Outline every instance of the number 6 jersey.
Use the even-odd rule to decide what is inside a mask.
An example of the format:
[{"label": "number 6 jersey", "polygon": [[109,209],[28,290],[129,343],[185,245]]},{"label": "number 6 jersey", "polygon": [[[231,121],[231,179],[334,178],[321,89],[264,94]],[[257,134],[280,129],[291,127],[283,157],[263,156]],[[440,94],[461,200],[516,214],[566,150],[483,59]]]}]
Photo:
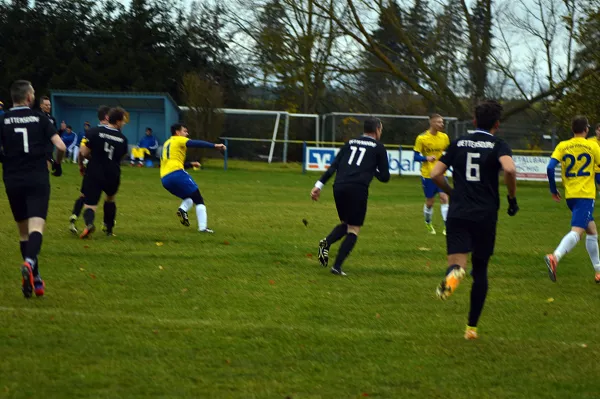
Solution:
[{"label": "number 6 jersey", "polygon": [[479,220],[493,216],[495,219],[500,205],[498,185],[501,166],[499,159],[503,156],[512,156],[512,151],[506,142],[483,130],[477,130],[472,134],[462,137],[452,142],[440,161],[452,169],[454,185],[454,189],[451,197],[448,217],[470,220]]},{"label": "number 6 jersey", "polygon": [[562,180],[565,191],[565,199],[574,198],[595,199],[596,195],[595,170],[596,165],[600,164],[600,148],[596,143],[580,137],[575,137],[568,140],[560,142],[555,149],[551,157],[560,162],[561,166]]},{"label": "number 6 jersey", "polygon": [[47,117],[40,112],[24,106],[12,108],[0,117],[0,144],[3,154],[3,173],[5,185],[40,184],[49,184],[49,176],[46,153],[48,146],[53,146],[50,139],[57,133],[55,128]]},{"label": "number 6 jersey", "polygon": [[81,143],[91,150],[91,157],[87,166],[86,174],[101,178],[106,178],[119,177],[121,172],[120,167],[121,160],[128,153],[128,140],[120,130],[106,126],[98,126],[97,128],[91,129],[86,136],[86,140]]}]

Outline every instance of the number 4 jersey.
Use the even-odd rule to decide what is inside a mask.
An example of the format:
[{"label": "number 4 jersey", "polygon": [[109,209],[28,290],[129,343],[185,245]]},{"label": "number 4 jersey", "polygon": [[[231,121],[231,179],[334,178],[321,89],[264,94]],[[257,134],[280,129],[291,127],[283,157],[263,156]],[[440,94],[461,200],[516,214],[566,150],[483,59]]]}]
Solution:
[{"label": "number 4 jersey", "polygon": [[0,117],[0,144],[3,154],[3,177],[6,185],[38,184],[49,184],[49,177],[46,153],[48,146],[52,146],[51,139],[57,133],[55,128],[47,117],[40,112],[26,107],[14,107]]},{"label": "number 4 jersey", "polygon": [[477,129],[474,133],[460,138],[452,142],[440,161],[453,169],[454,190],[451,197],[448,217],[469,220],[479,220],[489,217],[496,217],[500,205],[498,188],[501,165],[499,159],[503,156],[512,156],[512,152],[507,143],[487,132]]},{"label": "number 4 jersey", "polygon": [[82,144],[88,147],[91,152],[91,157],[87,166],[86,174],[103,178],[119,177],[121,172],[120,167],[121,160],[128,153],[128,142],[126,137],[117,129],[106,126],[100,126],[89,131],[86,136],[86,140]]},{"label": "number 4 jersey", "polygon": [[558,143],[551,157],[561,163],[562,180],[565,190],[565,198],[572,198],[595,199],[596,195],[595,170],[596,165],[600,164],[600,147],[594,142],[578,137]]}]

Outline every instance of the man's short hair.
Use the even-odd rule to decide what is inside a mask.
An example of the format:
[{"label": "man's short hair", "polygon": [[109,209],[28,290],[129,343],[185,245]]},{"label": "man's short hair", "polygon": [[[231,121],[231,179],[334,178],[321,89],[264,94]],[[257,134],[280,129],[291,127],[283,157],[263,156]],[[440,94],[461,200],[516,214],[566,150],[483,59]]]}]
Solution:
[{"label": "man's short hair", "polygon": [[108,113],[109,121],[109,123],[114,125],[118,122],[123,121],[125,118],[125,112],[126,112],[123,108],[119,107],[116,107],[111,109]]},{"label": "man's short hair", "polygon": [[13,103],[18,104],[24,103],[27,99],[27,96],[33,88],[30,81],[25,80],[18,80],[13,82],[10,89],[12,99]]},{"label": "man's short hair", "polygon": [[97,116],[99,121],[104,121],[109,113],[111,109],[110,107],[105,105],[101,105],[98,109],[97,112]]},{"label": "man's short hair", "polygon": [[437,113],[434,113],[430,115],[429,120],[432,121],[434,119],[442,118],[443,119],[442,115],[441,115]]},{"label": "man's short hair", "polygon": [[598,130],[600,127],[600,123],[597,123],[594,128],[594,130]]},{"label": "man's short hair", "polygon": [[67,129],[71,129],[72,131],[72,126],[71,125],[67,125],[66,127]]},{"label": "man's short hair", "polygon": [[377,129],[381,128],[382,124],[381,120],[377,118],[369,118],[365,120],[364,125],[364,133],[376,133]]},{"label": "man's short hair", "polygon": [[47,96],[41,96],[40,99],[40,103],[41,103],[47,100],[48,101],[50,101],[50,98]]},{"label": "man's short hair", "polygon": [[186,128],[188,127],[184,124],[180,123],[176,123],[171,126],[171,133],[173,137],[175,135],[177,131],[179,131],[184,128]]},{"label": "man's short hair", "polygon": [[501,104],[494,100],[486,100],[476,106],[475,111],[476,127],[487,131],[491,130],[494,126],[500,119],[502,115],[503,108]]},{"label": "man's short hair", "polygon": [[589,126],[588,118],[582,115],[579,115],[572,119],[572,125],[571,123],[573,133],[584,133]]},{"label": "man's short hair", "polygon": [[86,126],[90,126],[91,128],[91,126],[90,122],[86,121],[84,124],[84,128]]},{"label": "man's short hair", "polygon": [[146,131],[152,132],[153,131],[152,128],[148,127],[147,126]]}]

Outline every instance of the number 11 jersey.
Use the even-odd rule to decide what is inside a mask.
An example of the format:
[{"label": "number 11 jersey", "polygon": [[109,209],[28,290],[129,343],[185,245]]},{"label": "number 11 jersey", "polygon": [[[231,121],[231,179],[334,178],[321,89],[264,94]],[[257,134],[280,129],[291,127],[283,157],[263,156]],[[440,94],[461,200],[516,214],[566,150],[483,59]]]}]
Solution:
[{"label": "number 11 jersey", "polygon": [[86,174],[101,178],[105,178],[120,177],[120,165],[122,158],[128,153],[128,142],[126,137],[117,129],[106,126],[100,126],[90,130],[86,136],[87,141],[83,142],[91,151],[91,157],[86,170]]},{"label": "number 11 jersey", "polygon": [[595,199],[596,195],[595,170],[596,165],[600,164],[600,148],[597,144],[582,137],[575,137],[568,140],[562,141],[556,147],[551,157],[560,162],[561,166],[562,180],[565,191],[565,198],[568,199],[572,198]]},{"label": "number 11 jersey", "polygon": [[499,196],[499,174],[501,167],[499,159],[503,156],[512,156],[512,152],[507,143],[491,134],[481,130],[476,130],[475,133],[460,138],[452,142],[440,161],[452,169],[454,185],[454,189],[451,197],[448,218],[456,218],[468,220],[480,220],[492,217],[495,219],[500,205]]}]

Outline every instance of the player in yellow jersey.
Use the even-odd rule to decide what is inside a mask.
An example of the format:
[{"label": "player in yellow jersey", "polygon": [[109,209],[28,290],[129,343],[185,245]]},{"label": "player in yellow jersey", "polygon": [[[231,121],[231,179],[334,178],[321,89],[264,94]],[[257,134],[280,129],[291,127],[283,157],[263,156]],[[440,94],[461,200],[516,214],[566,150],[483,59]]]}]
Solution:
[{"label": "player in yellow jersey", "polygon": [[[597,144],[600,145],[600,123],[597,123],[595,127],[595,135],[589,138],[588,139],[588,140]],[[595,180],[597,185],[600,185],[600,167],[596,167],[595,170]]]},{"label": "player in yellow jersey", "polygon": [[550,280],[556,281],[556,271],[558,263],[566,254],[574,248],[585,232],[587,234],[586,241],[586,248],[596,273],[595,278],[596,283],[600,283],[600,261],[597,228],[593,218],[594,202],[596,195],[596,188],[594,172],[595,168],[600,165],[600,147],[594,143],[585,139],[589,130],[588,118],[578,115],[572,122],[573,138],[559,143],[553,153],[547,168],[547,172],[552,198],[558,203],[561,198],[555,182],[555,167],[560,163],[567,207],[572,211],[571,230],[562,240],[554,252],[545,256],[545,261],[548,268]]},{"label": "player in yellow jersey", "polygon": [[177,212],[180,222],[185,226],[190,226],[188,215],[189,210],[195,203],[198,222],[198,228],[200,232],[207,233],[213,233],[213,230],[207,228],[207,216],[206,207],[202,196],[197,185],[189,174],[185,170],[185,168],[196,167],[201,165],[197,162],[186,162],[187,148],[215,148],[225,152],[226,148],[225,145],[211,143],[199,140],[189,140],[187,126],[177,123],[171,126],[172,137],[164,143],[162,152],[160,174],[163,187],[172,194],[183,200]]},{"label": "player in yellow jersey", "polygon": [[[440,158],[450,143],[448,136],[442,131],[444,127],[444,121],[442,116],[438,114],[432,114],[429,119],[430,127],[429,129],[417,137],[414,148],[414,161],[422,162],[421,167],[422,185],[426,200],[423,210],[426,227],[430,234],[437,234],[432,224],[433,208],[435,199],[435,195],[439,193],[441,205],[441,212],[444,223],[446,222],[448,211],[448,196],[434,184],[430,176],[431,171],[434,165]],[[445,226],[442,234],[446,234]]]}]

